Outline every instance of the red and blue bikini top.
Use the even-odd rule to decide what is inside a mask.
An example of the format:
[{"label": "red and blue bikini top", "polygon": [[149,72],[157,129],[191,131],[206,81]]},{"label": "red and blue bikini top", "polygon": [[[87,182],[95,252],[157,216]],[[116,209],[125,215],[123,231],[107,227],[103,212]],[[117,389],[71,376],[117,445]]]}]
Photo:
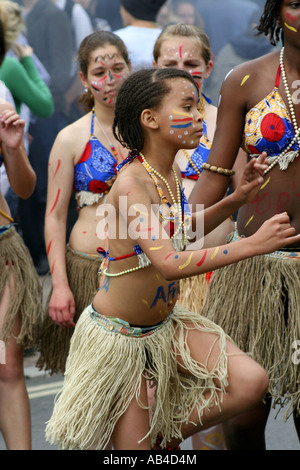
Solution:
[{"label": "red and blue bikini top", "polygon": [[91,122],[91,135],[90,139],[87,143],[83,153],[74,170],[74,184],[73,188],[75,192],[87,191],[93,193],[104,194],[108,193],[116,177],[117,160],[101,143],[94,135],[94,124],[95,114],[93,110]]},{"label": "red and blue bikini top", "polygon": [[[281,73],[281,68],[279,64],[273,90],[264,98],[246,113],[243,139],[241,147],[247,154],[259,154],[266,150],[269,157],[274,157],[281,153],[295,137],[295,133],[289,112],[278,90]],[[298,142],[295,142],[291,149],[296,151],[300,149]]]}]

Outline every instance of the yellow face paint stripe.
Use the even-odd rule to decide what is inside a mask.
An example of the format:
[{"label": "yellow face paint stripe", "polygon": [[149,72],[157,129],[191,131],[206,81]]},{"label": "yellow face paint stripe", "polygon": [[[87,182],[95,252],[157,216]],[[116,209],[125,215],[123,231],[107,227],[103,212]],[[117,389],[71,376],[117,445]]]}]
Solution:
[{"label": "yellow face paint stripe", "polygon": [[183,265],[179,266],[179,270],[181,270],[185,268],[190,264],[193,254],[194,253],[191,253],[187,260]]},{"label": "yellow face paint stripe", "polygon": [[285,22],[284,25],[289,29],[294,32],[297,32],[297,30],[293,27],[289,25]]},{"label": "yellow face paint stripe", "polygon": [[152,251],[159,250],[163,248],[163,246],[158,246],[160,247],[150,247],[150,251]]},{"label": "yellow face paint stripe", "polygon": [[172,113],[188,117],[190,118],[191,116],[192,115],[187,113],[176,111],[177,110],[172,110]]}]

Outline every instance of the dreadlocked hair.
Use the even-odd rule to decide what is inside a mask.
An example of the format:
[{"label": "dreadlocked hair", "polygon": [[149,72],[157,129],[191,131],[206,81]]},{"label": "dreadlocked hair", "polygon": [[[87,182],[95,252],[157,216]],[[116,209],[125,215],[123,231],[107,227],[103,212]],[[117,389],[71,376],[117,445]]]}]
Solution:
[{"label": "dreadlocked hair", "polygon": [[280,14],[280,8],[283,0],[267,0],[265,4],[264,10],[260,20],[260,22],[257,28],[259,34],[263,34],[268,37],[269,35],[270,43],[275,46],[280,39],[280,33],[281,29],[278,23],[278,21]]},{"label": "dreadlocked hair", "polygon": [[183,78],[193,83],[196,89],[195,83],[192,77],[185,71],[172,68],[164,69],[152,69],[143,69],[134,73],[126,79],[119,91],[116,103],[113,131],[115,137],[123,146],[131,151],[131,154],[137,154],[142,151],[144,144],[144,136],[140,118],[144,109],[159,109],[164,98],[171,90],[170,81],[179,78]]}]

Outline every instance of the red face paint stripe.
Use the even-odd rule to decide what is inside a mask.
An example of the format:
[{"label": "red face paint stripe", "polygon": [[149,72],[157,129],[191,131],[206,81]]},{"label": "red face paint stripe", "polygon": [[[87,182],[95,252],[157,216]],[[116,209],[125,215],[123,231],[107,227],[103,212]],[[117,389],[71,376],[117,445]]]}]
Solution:
[{"label": "red face paint stripe", "polygon": [[292,21],[296,21],[296,17],[295,17],[289,13],[287,13],[286,16],[288,18],[292,20]]},{"label": "red face paint stripe", "polygon": [[198,267],[200,267],[204,262],[206,258],[207,254],[207,250],[205,250],[205,252],[202,258],[197,264]]}]

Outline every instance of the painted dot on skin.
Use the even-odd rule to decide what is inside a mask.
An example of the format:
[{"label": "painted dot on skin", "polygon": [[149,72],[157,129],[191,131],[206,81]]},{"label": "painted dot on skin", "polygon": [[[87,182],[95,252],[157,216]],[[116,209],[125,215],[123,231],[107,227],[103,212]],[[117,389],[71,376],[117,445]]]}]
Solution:
[{"label": "painted dot on skin", "polygon": [[151,237],[152,240],[156,240],[156,237],[154,236]]},{"label": "painted dot on skin", "polygon": [[225,255],[228,254],[228,250],[224,250],[223,252]]},{"label": "painted dot on skin", "polygon": [[169,117],[169,120],[173,120],[173,116],[171,114]]},{"label": "painted dot on skin", "polygon": [[171,129],[170,134],[174,134],[174,131],[172,130]]},{"label": "painted dot on skin", "polygon": [[144,222],[144,219],[142,218],[139,219],[140,222]]},{"label": "painted dot on skin", "polygon": [[175,259],[178,259],[178,255],[175,255]]}]

